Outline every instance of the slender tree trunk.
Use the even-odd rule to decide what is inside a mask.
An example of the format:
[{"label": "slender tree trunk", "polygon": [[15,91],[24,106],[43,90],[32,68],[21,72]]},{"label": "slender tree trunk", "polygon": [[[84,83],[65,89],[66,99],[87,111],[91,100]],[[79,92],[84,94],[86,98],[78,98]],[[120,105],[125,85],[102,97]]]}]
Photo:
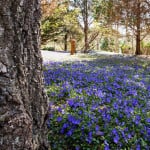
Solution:
[{"label": "slender tree trunk", "polygon": [[67,51],[67,45],[68,33],[66,31],[64,39],[64,51]]},{"label": "slender tree trunk", "polygon": [[84,33],[84,41],[85,45],[84,49],[84,53],[86,53],[89,47],[88,38],[88,30],[87,26],[85,26]]},{"label": "slender tree trunk", "polygon": [[39,24],[40,12],[40,0],[0,0],[0,150],[46,150],[48,149],[46,136],[47,132],[46,123],[46,119],[48,107],[47,99],[46,95],[44,91],[42,69],[42,63],[41,54],[39,48],[39,30],[40,22]]},{"label": "slender tree trunk", "polygon": [[85,3],[84,4],[85,9],[83,10],[85,11],[84,16],[84,42],[85,44],[84,53],[86,53],[89,47],[88,38],[88,4],[87,0],[84,0]]},{"label": "slender tree trunk", "polygon": [[140,45],[140,30],[138,30],[136,36],[136,48],[135,55],[140,55],[141,54]]},{"label": "slender tree trunk", "polygon": [[133,55],[135,50],[134,43],[134,35],[131,35],[132,41],[132,53]]},{"label": "slender tree trunk", "polygon": [[96,41],[97,42],[96,46],[96,50],[99,50],[100,48],[100,38],[98,37]]},{"label": "slender tree trunk", "polygon": [[116,26],[116,30],[117,32],[115,40],[116,40],[115,44],[115,48],[116,50],[114,51],[119,53],[120,52],[119,47],[119,28],[117,27],[119,27],[117,23]]},{"label": "slender tree trunk", "polygon": [[140,29],[141,31],[140,26],[141,19],[140,14],[140,2],[138,2],[137,5],[137,9],[136,20],[137,18],[136,26],[137,30],[136,28],[136,48],[135,55],[140,55],[141,54],[140,45]]}]

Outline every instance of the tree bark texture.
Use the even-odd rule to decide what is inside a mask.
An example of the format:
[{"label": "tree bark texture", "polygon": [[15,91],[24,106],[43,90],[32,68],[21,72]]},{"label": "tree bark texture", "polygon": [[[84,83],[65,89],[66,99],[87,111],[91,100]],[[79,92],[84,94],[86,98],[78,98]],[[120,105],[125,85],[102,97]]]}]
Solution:
[{"label": "tree bark texture", "polygon": [[44,91],[42,69],[42,63],[41,54],[39,48],[40,39],[39,38],[39,30],[40,22],[39,24],[40,14],[40,0],[0,0],[0,150],[46,150],[48,149],[46,136],[47,132],[46,121],[46,116],[48,109],[48,103],[46,94]]}]

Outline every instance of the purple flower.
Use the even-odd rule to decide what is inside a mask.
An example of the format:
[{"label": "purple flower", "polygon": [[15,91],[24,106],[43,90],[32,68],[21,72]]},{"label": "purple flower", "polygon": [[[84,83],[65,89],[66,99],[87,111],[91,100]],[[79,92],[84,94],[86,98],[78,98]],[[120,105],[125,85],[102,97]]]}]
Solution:
[{"label": "purple flower", "polygon": [[141,150],[141,148],[139,144],[136,146],[136,150]]},{"label": "purple flower", "polygon": [[73,130],[69,130],[66,135],[68,136],[72,136],[73,132]]},{"label": "purple flower", "polygon": [[74,104],[74,100],[72,99],[71,99],[69,101],[68,99],[68,104],[71,108]]},{"label": "purple flower", "polygon": [[111,118],[110,114],[107,114],[106,117],[107,121],[110,122]]},{"label": "purple flower", "polygon": [[72,123],[72,124],[79,125],[81,121],[73,116],[69,114],[68,117],[68,121]]},{"label": "purple flower", "polygon": [[117,110],[119,107],[116,101],[113,105],[113,108]]},{"label": "purple flower", "polygon": [[133,137],[132,136],[130,133],[127,135],[129,139]]},{"label": "purple flower", "polygon": [[136,115],[135,119],[134,120],[135,124],[138,125],[139,124],[141,120],[141,116],[140,115]]},{"label": "purple flower", "polygon": [[104,150],[110,150],[109,145],[109,144],[105,139],[104,143],[105,147],[104,146]]},{"label": "purple flower", "polygon": [[118,134],[117,130],[115,129],[113,129],[112,132],[114,135]]},{"label": "purple flower", "polygon": [[110,150],[109,145],[105,145],[104,150]]},{"label": "purple flower", "polygon": [[96,94],[99,98],[103,98],[104,96],[103,92],[100,90],[98,90]]},{"label": "purple flower", "polygon": [[147,135],[150,136],[150,128],[147,128]]},{"label": "purple flower", "polygon": [[80,146],[76,146],[75,149],[76,150],[80,150]]},{"label": "purple flower", "polygon": [[101,136],[105,135],[104,134],[103,132],[99,131],[98,132],[97,130],[96,135]]},{"label": "purple flower", "polygon": [[62,112],[62,108],[60,106],[57,110],[59,110],[57,111],[61,113]]},{"label": "purple flower", "polygon": [[60,117],[57,117],[57,121],[59,122],[62,121],[62,117],[58,116]]},{"label": "purple flower", "polygon": [[115,136],[113,139],[114,143],[116,143],[116,145],[119,141],[119,137],[120,136],[116,135]]},{"label": "purple flower", "polygon": [[97,125],[96,124],[95,130],[96,132],[99,131],[100,127]]},{"label": "purple flower", "polygon": [[147,118],[146,121],[148,123],[150,123],[150,118]]},{"label": "purple flower", "polygon": [[86,141],[90,144],[92,141],[92,134],[91,130],[88,134],[88,138],[87,136]]},{"label": "purple flower", "polygon": [[64,123],[63,126],[64,129],[69,127],[68,123]]}]

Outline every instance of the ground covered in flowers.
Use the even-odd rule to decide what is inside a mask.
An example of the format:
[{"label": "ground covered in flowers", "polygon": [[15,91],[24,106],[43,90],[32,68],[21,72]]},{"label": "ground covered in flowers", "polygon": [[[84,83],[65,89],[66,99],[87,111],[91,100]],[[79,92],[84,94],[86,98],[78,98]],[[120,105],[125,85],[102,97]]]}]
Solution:
[{"label": "ground covered in flowers", "polygon": [[150,150],[150,61],[126,57],[120,57],[114,56],[110,57],[106,56],[96,57],[91,60],[86,60],[73,62],[48,62],[44,64],[44,74],[46,87],[50,102],[48,126],[49,128],[49,132],[48,136],[52,150],[126,150]]}]

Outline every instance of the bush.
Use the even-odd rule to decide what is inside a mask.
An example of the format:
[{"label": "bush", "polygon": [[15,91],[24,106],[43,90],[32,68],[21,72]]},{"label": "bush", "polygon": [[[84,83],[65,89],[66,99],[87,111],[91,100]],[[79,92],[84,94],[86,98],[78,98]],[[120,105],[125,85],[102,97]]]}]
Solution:
[{"label": "bush", "polygon": [[102,41],[101,44],[100,48],[103,50],[110,51],[115,51],[115,48],[114,39],[105,37]]},{"label": "bush", "polygon": [[141,43],[142,54],[149,55],[150,55],[150,42],[147,42],[147,43],[143,41]]},{"label": "bush", "polygon": [[103,50],[108,50],[109,46],[109,42],[108,38],[104,38],[102,42],[101,43],[100,49],[101,48]]},{"label": "bush", "polygon": [[131,52],[131,46],[127,44],[123,44],[122,46],[121,44],[122,53],[130,54]]},{"label": "bush", "polygon": [[42,48],[42,50],[55,51],[55,48],[53,47],[48,47],[46,46]]}]

